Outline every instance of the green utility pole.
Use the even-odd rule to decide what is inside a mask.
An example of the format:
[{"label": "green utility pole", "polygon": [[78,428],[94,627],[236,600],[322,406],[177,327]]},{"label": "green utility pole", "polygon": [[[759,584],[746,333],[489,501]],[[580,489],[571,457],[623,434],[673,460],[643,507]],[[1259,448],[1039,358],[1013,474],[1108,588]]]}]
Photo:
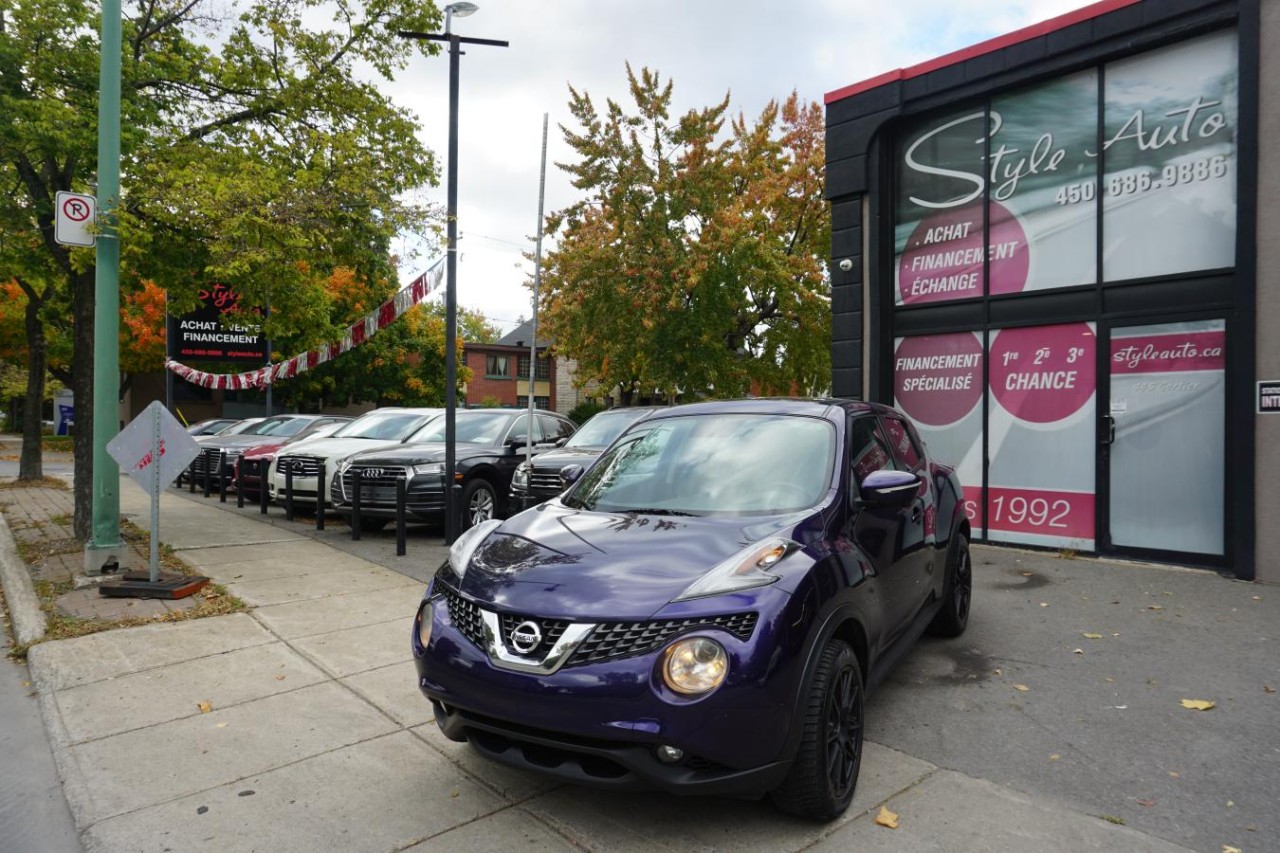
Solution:
[{"label": "green utility pole", "polygon": [[97,233],[96,246],[94,346],[93,363],[93,404],[92,540],[86,548],[85,572],[92,575],[121,568],[123,549],[119,527],[119,469],[105,446],[118,433],[119,297],[119,245],[114,211],[119,202],[120,121],[122,28],[120,0],[102,0],[98,138]]}]

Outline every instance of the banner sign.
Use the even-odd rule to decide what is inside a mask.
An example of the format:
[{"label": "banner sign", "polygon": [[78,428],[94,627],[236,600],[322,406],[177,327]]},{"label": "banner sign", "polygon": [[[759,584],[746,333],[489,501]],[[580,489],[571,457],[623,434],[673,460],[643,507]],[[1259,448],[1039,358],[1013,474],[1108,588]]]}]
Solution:
[{"label": "banner sign", "polygon": [[982,508],[983,443],[981,402],[983,395],[984,348],[980,337],[972,332],[899,338],[895,342],[894,369],[895,405],[911,419],[933,458],[956,469],[964,490],[965,509],[975,535],[981,535],[984,524]]},{"label": "banner sign", "polygon": [[989,348],[988,452],[990,456],[986,516],[990,540],[1093,551],[1095,541],[1096,341],[1094,323],[1074,323],[1002,330],[992,333]]},{"label": "banner sign", "polygon": [[1272,380],[1257,381],[1257,414],[1280,414],[1280,381]]},{"label": "banner sign", "polygon": [[248,362],[260,364],[266,361],[267,348],[265,339],[258,328],[240,324],[224,324],[223,317],[257,317],[259,309],[245,309],[239,305],[239,294],[225,284],[216,284],[200,292],[201,307],[181,317],[169,316],[167,331],[170,356],[174,358],[221,362]]},{"label": "banner sign", "polygon": [[166,368],[187,381],[205,388],[233,390],[252,389],[264,387],[278,380],[290,378],[327,362],[363,343],[402,315],[437,289],[443,277],[443,258],[372,312],[346,329],[341,340],[295,356],[273,365],[238,374],[212,374],[197,370],[171,359],[166,361]]},{"label": "banner sign", "polygon": [[903,306],[1089,284],[1098,281],[1097,216],[1101,205],[1105,235],[1103,280],[1107,282],[1233,266],[1236,210],[1235,186],[1238,68],[1236,31],[1225,30],[1105,65],[1104,121],[1099,127],[1100,75],[1096,69],[1045,82],[961,111],[934,116],[900,134],[896,159],[895,234],[896,305]]}]

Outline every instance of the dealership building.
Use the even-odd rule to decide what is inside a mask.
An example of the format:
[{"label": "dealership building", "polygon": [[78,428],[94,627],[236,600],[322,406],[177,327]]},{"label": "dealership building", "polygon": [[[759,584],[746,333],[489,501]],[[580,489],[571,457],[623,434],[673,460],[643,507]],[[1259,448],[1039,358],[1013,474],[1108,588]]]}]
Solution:
[{"label": "dealership building", "polygon": [[1241,579],[1280,582],[1280,546],[1261,533],[1280,524],[1280,147],[1268,143],[1280,138],[1280,3],[1269,0],[1103,0],[1085,8],[942,57],[844,87],[827,95],[827,194],[832,206],[833,393],[895,404],[911,417],[936,457],[959,469],[975,539],[1206,567]]}]

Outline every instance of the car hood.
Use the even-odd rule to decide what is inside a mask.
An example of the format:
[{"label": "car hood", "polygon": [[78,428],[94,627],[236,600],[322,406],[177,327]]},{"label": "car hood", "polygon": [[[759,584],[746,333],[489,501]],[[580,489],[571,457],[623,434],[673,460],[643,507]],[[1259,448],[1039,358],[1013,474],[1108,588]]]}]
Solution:
[{"label": "car hood", "polygon": [[563,448],[539,454],[534,457],[534,468],[542,470],[557,470],[571,464],[587,466],[602,454],[603,448],[585,447],[582,448]]},{"label": "car hood", "polygon": [[305,441],[294,448],[288,448],[280,455],[285,456],[299,456],[332,460],[344,457],[358,452],[398,446],[401,442],[396,440],[332,437]]},{"label": "car hood", "polygon": [[285,446],[288,442],[284,441],[275,441],[255,445],[244,450],[243,454],[245,458],[254,459],[265,457],[269,458],[274,456],[280,449]]},{"label": "car hood", "polygon": [[206,437],[210,440],[204,441],[196,440],[206,449],[230,449],[240,450],[260,444],[271,438],[259,435],[236,435],[238,436],[215,437],[217,436]]},{"label": "car hood", "polygon": [[[403,466],[445,461],[445,444],[437,442],[397,445],[389,448],[375,449],[355,455],[350,461],[365,465]],[[503,449],[489,444],[457,443],[455,447],[455,460],[460,460],[477,455],[502,455]]]},{"label": "car hood", "polygon": [[[706,572],[749,545],[773,535],[787,536],[809,515],[739,518],[718,518],[577,511],[553,501],[507,520],[478,546],[459,586],[466,595],[501,610],[580,621],[649,619]],[[743,600],[728,607],[748,607]]]}]

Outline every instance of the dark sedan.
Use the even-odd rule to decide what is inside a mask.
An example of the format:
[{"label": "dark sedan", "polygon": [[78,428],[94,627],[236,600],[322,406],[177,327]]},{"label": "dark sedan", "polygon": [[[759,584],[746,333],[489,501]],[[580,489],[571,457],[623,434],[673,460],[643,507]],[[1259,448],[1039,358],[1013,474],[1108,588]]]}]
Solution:
[{"label": "dark sedan", "polygon": [[[461,528],[466,529],[478,523],[506,514],[506,500],[514,471],[529,453],[538,453],[564,444],[576,429],[572,422],[557,414],[541,410],[531,416],[526,410],[477,409],[457,412],[455,432],[455,482],[460,486]],[[341,460],[331,485],[332,508],[349,519],[352,515],[352,497],[357,471],[361,482],[360,503],[361,525],[367,529],[378,529],[396,517],[396,480],[406,478],[408,515],[417,520],[440,519],[444,510],[445,421],[442,417],[428,425],[403,446],[358,453]]]},{"label": "dark sedan", "polygon": [[925,629],[954,638],[967,626],[972,578],[961,486],[952,470],[933,461],[905,417],[881,405],[832,400],[747,400],[666,408],[633,425],[561,496],[503,522],[486,521],[459,537],[425,593],[411,638],[420,688],[433,706],[439,730],[493,760],[582,784],[622,790],[658,789],[682,794],[769,795],[778,808],[806,818],[829,821],[845,811],[853,798],[863,751],[865,697]]},{"label": "dark sedan", "polygon": [[570,465],[589,466],[626,428],[657,409],[641,407],[622,407],[599,412],[585,422],[563,447],[542,454],[519,465],[513,475],[510,502],[511,507],[523,509],[556,496],[564,490],[561,480],[561,470]]}]

